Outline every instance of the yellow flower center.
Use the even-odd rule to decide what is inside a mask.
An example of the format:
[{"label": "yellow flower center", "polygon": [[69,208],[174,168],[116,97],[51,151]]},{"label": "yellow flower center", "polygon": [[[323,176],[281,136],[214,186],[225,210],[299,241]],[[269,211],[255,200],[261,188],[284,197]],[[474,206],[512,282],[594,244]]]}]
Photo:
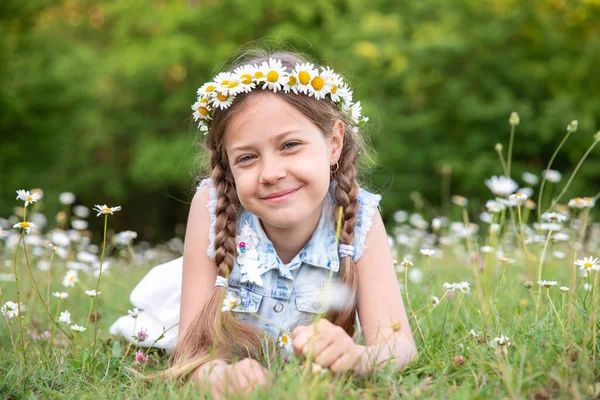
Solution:
[{"label": "yellow flower center", "polygon": [[273,70],[272,70],[268,72],[267,76],[267,80],[271,82],[277,82],[279,78],[279,76],[277,72]]},{"label": "yellow flower center", "polygon": [[305,71],[302,71],[298,73],[298,78],[301,84],[303,85],[307,85],[310,81],[310,75],[309,73]]},{"label": "yellow flower center", "polygon": [[333,85],[331,91],[332,94],[336,94],[337,90],[337,85]]},{"label": "yellow flower center", "polygon": [[210,85],[208,86],[207,86],[205,90],[206,90],[207,93],[211,92],[215,90],[215,86],[214,85]]},{"label": "yellow flower center", "polygon": [[287,335],[282,335],[282,342],[286,344],[289,343],[289,339],[288,339]]},{"label": "yellow flower center", "polygon": [[197,109],[200,114],[205,116],[206,115],[208,114],[208,110],[204,107],[200,106],[201,107],[197,107],[199,108]]},{"label": "yellow flower center", "polygon": [[228,80],[223,80],[221,83],[222,86],[226,86],[231,82]]},{"label": "yellow flower center", "polygon": [[101,212],[104,213],[110,213],[111,211],[112,210],[108,207],[103,207],[105,208],[102,208]]},{"label": "yellow flower center", "polygon": [[240,81],[244,84],[250,84],[252,80],[252,78],[250,74],[244,74],[239,78],[241,78]]},{"label": "yellow flower center", "polygon": [[73,282],[75,280],[75,276],[70,276],[69,278],[69,282]]},{"label": "yellow flower center", "polygon": [[260,71],[256,71],[254,75],[255,78],[259,79],[263,77],[265,75]]},{"label": "yellow flower center", "polygon": [[208,98],[202,98],[200,101],[200,103],[208,103]]},{"label": "yellow flower center", "polygon": [[588,262],[586,263],[584,263],[584,267],[588,269],[592,268],[593,264]]},{"label": "yellow flower center", "polygon": [[220,101],[224,102],[225,101],[228,99],[228,96],[221,94],[223,93],[218,93],[217,97]]},{"label": "yellow flower center", "polygon": [[30,223],[28,222],[21,222],[20,225],[21,228],[28,228],[30,227]]},{"label": "yellow flower center", "polygon": [[312,87],[316,90],[321,90],[324,86],[324,80],[320,77],[316,76],[318,77],[313,78],[312,82],[311,83]]},{"label": "yellow flower center", "polygon": [[288,85],[291,86],[295,85],[297,81],[295,77],[293,76],[289,76]]},{"label": "yellow flower center", "polygon": [[237,86],[238,84],[238,82],[236,81],[232,81],[226,86],[229,88],[233,88]]},{"label": "yellow flower center", "polygon": [[28,201],[32,201],[33,199],[31,195],[30,194],[27,198]]}]

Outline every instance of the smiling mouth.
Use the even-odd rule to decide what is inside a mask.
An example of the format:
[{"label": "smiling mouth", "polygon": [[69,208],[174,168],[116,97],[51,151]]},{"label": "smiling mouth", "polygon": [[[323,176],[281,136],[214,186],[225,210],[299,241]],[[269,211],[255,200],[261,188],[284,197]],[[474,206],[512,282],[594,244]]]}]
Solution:
[{"label": "smiling mouth", "polygon": [[299,190],[299,188],[295,188],[295,189],[286,190],[275,193],[263,198],[263,200],[272,201],[279,201],[284,200],[290,197]]}]

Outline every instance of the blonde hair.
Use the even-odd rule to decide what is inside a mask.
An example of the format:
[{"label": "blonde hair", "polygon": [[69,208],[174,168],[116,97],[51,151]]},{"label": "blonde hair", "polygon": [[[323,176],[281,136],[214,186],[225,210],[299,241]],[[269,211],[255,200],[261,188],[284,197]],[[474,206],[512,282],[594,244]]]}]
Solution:
[{"label": "blonde hair", "polygon": [[[216,286],[208,302],[190,325],[184,336],[180,338],[171,359],[171,366],[163,375],[182,379],[197,366],[214,358],[222,359],[228,362],[247,356],[262,358],[265,353],[261,341],[262,330],[236,320],[230,312],[221,313],[221,307],[226,288]],[[264,94],[260,89],[238,95],[232,105],[224,110],[215,110],[210,129],[203,143],[205,154],[210,154],[211,177],[217,191],[217,198],[214,248],[216,252],[214,260],[220,276],[227,277],[233,268],[236,254],[236,222],[239,206],[235,183],[224,147],[224,139],[227,127],[232,118],[240,112],[250,97]],[[306,95],[286,94],[280,92],[275,94],[300,111],[318,127],[326,136],[331,135],[335,122],[339,120],[343,121],[345,134],[337,169],[331,175],[337,182],[334,194],[335,203],[343,209],[340,236],[340,244],[353,245],[355,224],[357,220],[359,184],[357,178],[357,164],[359,155],[365,154],[365,142],[347,116],[338,105],[327,99],[317,100]],[[351,294],[348,308],[327,314],[327,319],[341,327],[352,337],[355,330],[357,276],[352,256],[342,257],[337,280],[351,288]],[[289,71],[298,63],[307,62],[303,57],[293,52],[269,52],[254,50],[244,52],[228,70],[247,64],[259,64],[272,58],[280,60]],[[270,348],[268,354],[273,355],[274,341],[269,339],[266,345]]]}]

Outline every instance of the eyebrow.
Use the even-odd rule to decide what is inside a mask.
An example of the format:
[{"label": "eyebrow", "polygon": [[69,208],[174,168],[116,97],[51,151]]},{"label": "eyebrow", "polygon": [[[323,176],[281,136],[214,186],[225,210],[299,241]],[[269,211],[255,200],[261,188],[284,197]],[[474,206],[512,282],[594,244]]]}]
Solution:
[{"label": "eyebrow", "polygon": [[[299,131],[294,129],[293,130],[289,130],[279,134],[270,140],[275,142],[280,140],[286,136],[291,134],[294,133],[298,133]],[[251,149],[254,146],[250,145],[245,145],[243,146],[237,146],[231,149],[230,152],[238,151],[242,151]]]}]

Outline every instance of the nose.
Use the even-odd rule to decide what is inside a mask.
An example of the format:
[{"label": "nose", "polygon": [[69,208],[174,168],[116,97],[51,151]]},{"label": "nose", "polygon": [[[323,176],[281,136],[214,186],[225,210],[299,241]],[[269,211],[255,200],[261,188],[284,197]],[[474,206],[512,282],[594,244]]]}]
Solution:
[{"label": "nose", "polygon": [[260,184],[271,185],[276,184],[279,179],[285,178],[287,174],[285,164],[281,158],[272,156],[270,157],[263,157],[263,161],[262,168],[260,176]]}]

